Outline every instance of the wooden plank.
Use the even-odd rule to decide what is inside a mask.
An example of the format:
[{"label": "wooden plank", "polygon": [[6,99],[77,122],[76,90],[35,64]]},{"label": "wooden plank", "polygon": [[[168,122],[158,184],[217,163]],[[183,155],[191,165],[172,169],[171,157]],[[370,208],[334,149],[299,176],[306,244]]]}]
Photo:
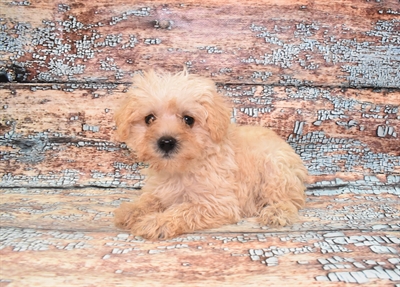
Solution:
[{"label": "wooden plank", "polygon": [[370,286],[392,286],[399,281],[400,249],[400,207],[399,203],[400,190],[377,194],[366,193],[360,194],[345,190],[337,194],[323,194],[323,188],[308,191],[307,207],[301,211],[300,219],[294,226],[277,229],[258,226],[253,219],[211,230],[200,231],[164,241],[149,241],[130,235],[125,231],[117,230],[112,223],[112,212],[122,201],[135,200],[140,193],[136,190],[95,188],[75,189],[0,189],[0,243],[1,269],[0,278],[2,286],[44,286],[51,285],[64,286],[81,285],[85,286],[133,285],[203,286],[207,285],[254,286],[259,284],[297,286],[319,286],[327,282],[346,283],[366,283]]},{"label": "wooden plank", "polygon": [[[280,284],[284,282],[289,286],[312,286],[331,281],[337,282],[368,283],[368,286],[393,286],[397,281],[396,257],[391,254],[381,254],[370,251],[378,246],[382,249],[399,250],[397,245],[389,241],[397,239],[396,235],[390,232],[375,232],[370,235],[380,240],[389,240],[378,245],[368,246],[369,242],[377,243],[375,239],[369,240],[357,232],[347,231],[342,234],[316,233],[296,233],[289,237],[284,234],[250,234],[220,234],[220,236],[187,236],[168,242],[144,242],[122,233],[108,233],[58,232],[38,230],[4,229],[3,234],[8,234],[10,239],[5,241],[1,252],[4,259],[2,267],[4,282],[14,286],[50,285],[55,284],[59,286],[84,285],[106,286],[115,285],[130,285],[151,286],[155,285],[182,286],[186,284],[201,286],[219,286],[223,285],[236,286],[256,286],[256,284]],[[341,246],[342,251],[322,254],[323,246],[335,246],[334,241],[339,241],[344,238],[356,240]],[[35,258],[35,264],[29,264],[29,258]],[[247,242],[241,244],[239,240],[245,238]],[[279,247],[285,239],[285,247]],[[250,254],[258,252],[258,258]],[[286,270],[293,270],[290,276]]]},{"label": "wooden plank", "polygon": [[[229,98],[234,108],[233,113],[236,122],[243,124],[259,124],[270,127],[277,131],[282,137],[287,138],[294,132],[295,122],[305,122],[301,132],[297,131],[298,135],[324,130],[331,136],[362,137],[379,142],[373,145],[385,149],[391,149],[396,152],[398,147],[393,145],[393,141],[397,140],[398,136],[400,97],[400,90],[347,89],[312,87],[289,87],[262,85],[218,85],[219,91]],[[0,85],[3,112],[1,132],[23,133],[29,135],[45,131],[53,137],[66,137],[113,141],[114,123],[112,118],[115,110],[126,95],[129,85],[105,84],[53,84],[28,85],[10,84]]]},{"label": "wooden plank", "polygon": [[[133,189],[113,189],[95,188],[73,189],[2,189],[2,200],[0,207],[2,214],[1,226],[7,227],[34,228],[70,231],[114,231],[112,211],[125,201],[135,201],[141,192]],[[400,191],[399,187],[385,188],[374,187],[370,184],[358,186],[353,184],[339,187],[316,187],[307,191],[308,197],[306,207],[300,211],[300,220],[292,226],[283,228],[272,228],[261,226],[252,218],[239,223],[222,227],[211,232],[276,232],[345,230],[349,229],[372,230],[376,229],[389,230],[400,230],[400,207],[399,203]]]},{"label": "wooden plank", "polygon": [[0,43],[1,61],[7,65],[18,67],[17,80],[22,81],[55,82],[60,81],[129,81],[133,72],[150,67],[162,67],[177,71],[185,64],[195,73],[214,77],[216,81],[223,83],[260,83],[288,85],[310,84],[320,86],[386,87],[400,88],[400,77],[398,73],[399,60],[399,8],[397,0],[355,2],[350,0],[286,1],[267,0],[235,1],[175,1],[143,1],[139,4],[126,0],[86,2],[81,0],[70,3],[14,1],[8,0],[0,3],[1,28],[4,40]]},{"label": "wooden plank", "polygon": [[[129,154],[127,149],[115,140],[113,114],[121,99],[125,97],[127,86],[111,84],[64,84],[20,85],[6,84],[0,90],[2,97],[2,116],[0,120],[0,185],[9,187],[48,186],[112,186],[116,187],[139,186],[142,180],[140,173],[141,165]],[[397,143],[400,123],[399,110],[400,91],[362,89],[362,90],[310,87],[286,87],[259,85],[223,85],[218,88],[233,102],[232,118],[239,124],[264,125],[274,130],[289,142],[302,157],[315,182],[340,178],[346,181],[363,180],[365,175],[378,176],[380,182],[390,184],[397,183],[400,172],[400,147]],[[394,175],[388,183],[386,177]]]},{"label": "wooden plank", "polygon": [[331,282],[338,286],[343,286],[347,283],[369,284],[367,286],[392,286],[399,281],[398,266],[399,240],[398,233],[386,231],[374,231],[367,235],[360,231],[326,232],[262,233],[245,234],[241,233],[227,233],[182,236],[174,240],[161,242],[150,242],[135,238],[125,233],[83,232],[74,232],[33,229],[2,228],[2,236],[8,236],[1,244],[2,266],[2,283],[8,286],[51,286],[108,286],[112,285],[159,286],[225,286],[258,286],[262,284],[273,286],[319,286]]}]

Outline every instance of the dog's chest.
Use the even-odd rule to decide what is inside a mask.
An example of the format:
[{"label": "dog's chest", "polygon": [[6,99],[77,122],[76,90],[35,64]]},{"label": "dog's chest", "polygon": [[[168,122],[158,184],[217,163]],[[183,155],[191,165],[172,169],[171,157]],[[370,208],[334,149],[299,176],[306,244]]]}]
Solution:
[{"label": "dog's chest", "polygon": [[182,203],[184,200],[185,188],[186,190],[184,181],[179,177],[170,176],[166,177],[158,178],[158,179],[155,185],[155,181],[149,184],[154,186],[153,194],[159,198],[162,202],[164,206],[169,206]]},{"label": "dog's chest", "polygon": [[201,198],[203,198],[205,187],[201,187],[201,186],[194,178],[186,176],[172,176],[161,179],[163,180],[158,180],[158,184],[154,187],[153,194],[159,198],[162,202],[164,206],[171,206],[175,204],[180,204],[186,202],[201,202],[205,200]]}]

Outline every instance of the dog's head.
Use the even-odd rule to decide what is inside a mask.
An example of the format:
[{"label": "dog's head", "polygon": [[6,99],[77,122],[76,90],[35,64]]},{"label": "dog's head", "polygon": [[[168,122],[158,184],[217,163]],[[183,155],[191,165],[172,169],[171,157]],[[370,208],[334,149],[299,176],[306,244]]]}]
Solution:
[{"label": "dog's head", "polygon": [[183,170],[196,160],[218,151],[218,144],[225,139],[230,121],[230,110],[223,97],[217,93],[214,82],[200,76],[190,75],[185,71],[175,74],[148,71],[142,74],[136,75],[133,80],[133,87],[119,111],[115,115],[117,130],[118,140],[125,142],[137,155],[139,160],[149,163],[151,167],[155,169]]}]

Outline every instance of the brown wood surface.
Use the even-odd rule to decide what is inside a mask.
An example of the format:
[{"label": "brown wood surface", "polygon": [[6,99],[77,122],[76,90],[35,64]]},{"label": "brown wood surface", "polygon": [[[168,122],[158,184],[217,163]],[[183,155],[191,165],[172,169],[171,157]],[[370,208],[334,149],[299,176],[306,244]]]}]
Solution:
[{"label": "brown wood surface", "polygon": [[[58,230],[83,231],[115,231],[112,221],[112,211],[119,206],[121,202],[136,200],[141,190],[131,189],[109,188],[71,188],[65,189],[11,188],[2,190],[4,200],[1,204],[2,212],[2,226],[7,227],[34,228]],[[300,211],[301,220],[292,226],[283,228],[269,228],[258,225],[253,218],[235,225],[229,225],[220,230],[227,232],[260,232],[265,230],[269,232],[308,231],[322,231],[348,229],[366,230],[375,228],[374,226],[383,225],[377,229],[400,230],[400,219],[398,200],[400,193],[399,189],[380,190],[377,188],[361,192],[357,189],[350,186],[343,186],[335,188],[317,187],[307,191],[308,198],[306,208]],[[206,233],[215,231],[204,230]]]},{"label": "brown wood surface", "polygon": [[[400,5],[398,0],[368,1],[317,0],[129,1],[18,1],[0,0],[0,76],[14,78],[12,83],[0,83],[0,286],[328,286],[346,286],[350,283],[368,286],[400,286]],[[257,225],[253,217],[218,229],[201,231],[166,241],[146,241],[114,228],[112,211],[122,202],[136,200],[143,182],[142,167],[124,144],[115,141],[113,116],[115,109],[129,88],[133,73],[155,67],[179,72],[184,65],[191,72],[209,77],[216,81],[219,89],[232,103],[232,121],[238,124],[262,125],[274,130],[291,144],[304,161],[312,178],[307,191],[307,205],[300,213],[300,220],[291,227],[275,229]]]},{"label": "brown wood surface", "polygon": [[62,81],[130,81],[133,72],[150,67],[165,67],[176,70],[187,64],[192,72],[214,77],[216,81],[224,83],[246,83],[261,82],[286,85],[310,84],[319,86],[400,87],[399,64],[399,4],[397,0],[374,1],[328,0],[311,1],[303,0],[200,1],[147,1],[133,2],[129,0],[104,1],[73,1],[57,2],[17,1],[5,0],[0,3],[0,11],[3,39],[1,55],[3,63],[16,65],[25,71],[25,77],[20,77],[21,81],[55,82]]},{"label": "brown wood surface", "polygon": [[299,221],[291,227],[276,229],[260,226],[251,218],[236,224],[186,235],[168,241],[146,241],[115,228],[112,222],[112,210],[124,201],[133,200],[141,193],[137,190],[96,188],[76,189],[32,189],[21,188],[2,190],[0,250],[2,286],[171,286],[225,286],[250,286],[262,284],[274,286],[317,286],[333,282],[341,286],[346,282],[364,283],[368,286],[393,286],[400,282],[400,208],[398,204],[400,191],[365,194],[358,194],[344,189],[334,196],[321,194],[324,189],[316,189],[308,192],[307,207],[301,211]]},{"label": "brown wood surface", "polygon": [[[137,162],[123,145],[115,141],[113,116],[115,109],[125,96],[128,87],[124,85],[72,84],[47,84],[35,85],[6,84],[0,87],[3,102],[2,117],[0,121],[0,144],[1,158],[0,165],[3,170],[0,180],[0,186],[14,187],[45,186],[98,186],[131,187],[140,185],[142,178],[139,172],[143,165]],[[400,154],[399,135],[400,117],[398,101],[400,94],[398,90],[348,89],[308,87],[276,87],[257,85],[226,85],[218,87],[232,102],[232,120],[240,124],[249,124],[266,126],[276,131],[292,145],[301,156],[313,178],[313,182],[319,182],[334,176],[346,181],[355,181],[354,176],[361,180],[367,175],[379,176],[381,182],[389,184],[399,183],[400,165]],[[395,177],[391,183],[385,177],[390,175]]]},{"label": "brown wood surface", "polygon": [[[83,232],[60,232],[32,229],[5,229],[2,233],[14,238],[6,241],[7,247],[1,251],[5,259],[3,270],[6,275],[2,282],[3,286],[152,286],[258,286],[262,284],[273,286],[319,286],[349,286],[345,283],[361,283],[365,286],[395,286],[398,282],[398,273],[395,265],[398,259],[393,253],[377,254],[372,249],[396,250],[397,234],[387,231],[372,231],[366,239],[361,231],[346,231],[336,234],[324,232],[295,232],[288,236],[280,234],[266,234],[220,233],[216,236],[205,234],[200,236],[192,235],[181,237],[169,242],[144,242],[125,233]],[[344,251],[321,254],[320,246],[336,248]],[[250,255],[253,250],[268,255],[252,260]],[[335,241],[343,242],[347,239],[351,242],[339,245]],[[384,241],[378,245],[368,245],[377,244],[376,240]],[[25,238],[29,236],[33,244]],[[284,249],[276,246],[282,246],[284,241]],[[29,250],[37,247],[40,250]],[[270,256],[274,252],[278,255]],[[27,259],[34,257],[34,261]]]}]

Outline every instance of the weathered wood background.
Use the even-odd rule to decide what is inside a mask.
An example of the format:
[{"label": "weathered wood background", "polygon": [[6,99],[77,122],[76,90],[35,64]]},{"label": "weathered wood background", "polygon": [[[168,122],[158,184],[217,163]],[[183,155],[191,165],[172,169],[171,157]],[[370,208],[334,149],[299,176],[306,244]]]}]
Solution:
[{"label": "weathered wood background", "polygon": [[[53,286],[214,285],[232,285],[311,286],[329,284],[364,283],[370,286],[394,286],[400,283],[400,2],[396,0],[366,1],[326,0],[174,1],[82,1],[17,1],[1,0],[0,5],[0,143],[0,248],[1,260],[0,286]],[[312,177],[308,190],[308,205],[301,213],[301,220],[291,228],[275,229],[259,226],[250,219],[234,225],[180,237],[171,241],[149,242],[118,231],[112,226],[112,211],[123,201],[134,200],[140,192],[142,163],[136,162],[124,145],[114,140],[113,112],[129,87],[132,75],[151,66],[179,72],[185,64],[191,72],[212,78],[218,85],[219,90],[232,100],[232,122],[268,126],[288,141],[302,157]]]}]

